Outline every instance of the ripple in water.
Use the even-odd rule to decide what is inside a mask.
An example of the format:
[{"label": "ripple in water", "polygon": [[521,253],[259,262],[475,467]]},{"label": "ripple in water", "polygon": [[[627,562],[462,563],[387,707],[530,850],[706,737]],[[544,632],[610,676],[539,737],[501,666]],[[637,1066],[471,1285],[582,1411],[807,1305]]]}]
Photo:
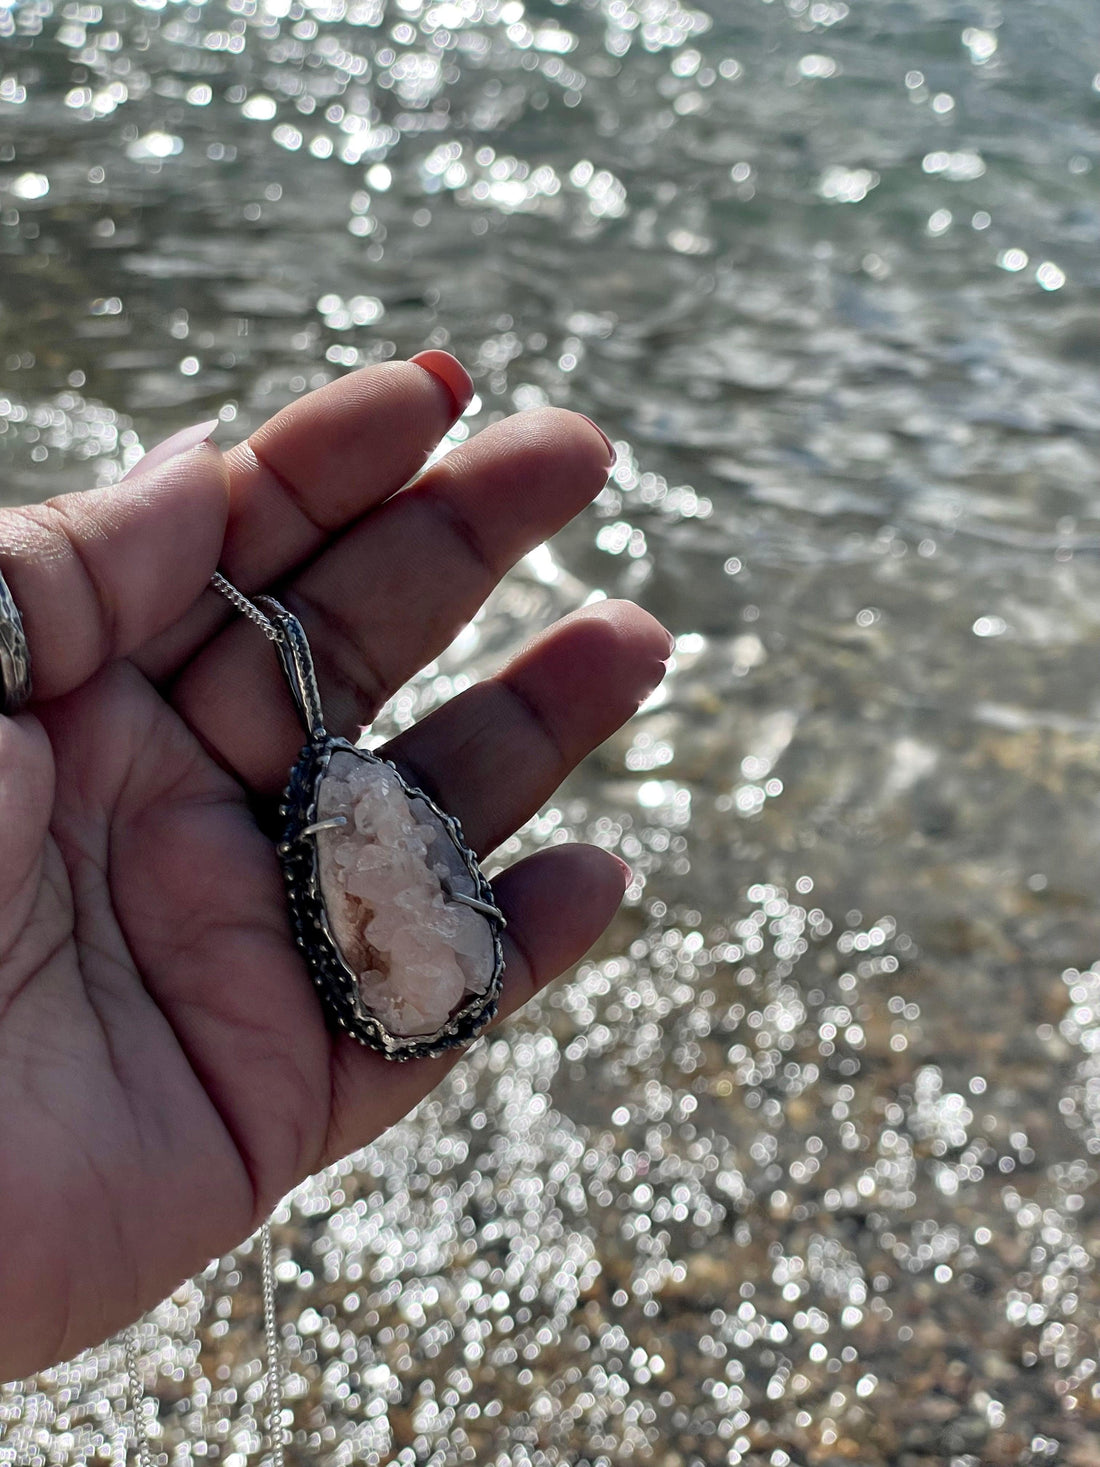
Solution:
[{"label": "ripple in water", "polygon": [[[617,470],[591,513],[524,561],[450,651],[390,703],[377,732],[406,727],[564,610],[606,593],[640,598],[677,632],[669,682],[498,858],[577,836],[621,852],[636,872],[626,911],[573,981],[475,1052],[413,1119],[285,1201],[275,1227],[293,1460],[329,1463],[870,1463],[1097,1463],[1096,1158],[1100,1149],[1096,660],[1100,339],[1089,300],[1098,280],[1090,10],[1079,0],[1030,8],[780,2],[705,8],[669,0],[68,3],[0,4],[0,461],[11,500],[118,477],[157,436],[205,416],[242,435],[290,397],[357,366],[440,344],[471,364],[479,395],[451,442],[503,413],[556,402],[599,416],[619,443]],[[142,1328],[169,1461],[260,1461],[263,1385],[257,1252],[247,1244],[161,1306]],[[122,1461],[126,1430],[122,1351],[110,1346],[0,1394],[0,1465]]]}]

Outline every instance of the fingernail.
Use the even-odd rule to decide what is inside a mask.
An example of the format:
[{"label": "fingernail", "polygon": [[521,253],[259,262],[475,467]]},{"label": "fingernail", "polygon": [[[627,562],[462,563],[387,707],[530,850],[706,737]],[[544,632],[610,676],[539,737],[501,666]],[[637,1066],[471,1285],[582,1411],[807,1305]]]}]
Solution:
[{"label": "fingernail", "polygon": [[441,382],[449,391],[455,404],[456,416],[461,416],[472,401],[474,394],[474,383],[464,367],[449,353],[439,350],[429,350],[413,356],[410,360]]},{"label": "fingernail", "polygon": [[577,414],[585,421],[599,434],[607,448],[608,454],[608,466],[610,467],[615,461],[617,454],[615,447],[613,443],[603,429],[589,417],[584,414]]},{"label": "fingernail", "polygon": [[669,672],[673,659],[675,640],[665,627],[660,627],[667,640],[667,652],[664,658],[656,659],[648,665],[648,671],[643,684],[638,703],[639,709],[656,690]]},{"label": "fingernail", "polygon": [[629,888],[633,881],[633,872],[630,866],[618,856],[610,853],[620,868],[623,876],[624,887],[624,891]]},{"label": "fingernail", "polygon": [[128,472],[124,477],[124,481],[133,475],[154,469],[209,440],[219,423],[220,419],[214,419],[179,431],[152,448]]}]

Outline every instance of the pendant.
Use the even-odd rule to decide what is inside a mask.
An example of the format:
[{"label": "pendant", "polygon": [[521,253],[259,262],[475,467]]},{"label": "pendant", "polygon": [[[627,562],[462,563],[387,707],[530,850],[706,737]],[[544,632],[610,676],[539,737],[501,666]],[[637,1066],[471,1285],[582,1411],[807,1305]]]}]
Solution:
[{"label": "pendant", "polygon": [[361,1042],[396,1060],[434,1056],[475,1038],[495,1016],[504,964],[501,936],[506,922],[456,819],[444,812],[428,794],[410,783],[393,764],[326,732],[310,649],[300,622],[271,597],[255,598],[279,634],[274,644],[308,735],[279,809],[285,824],[277,849],[283,868],[294,935],[331,1021]]}]

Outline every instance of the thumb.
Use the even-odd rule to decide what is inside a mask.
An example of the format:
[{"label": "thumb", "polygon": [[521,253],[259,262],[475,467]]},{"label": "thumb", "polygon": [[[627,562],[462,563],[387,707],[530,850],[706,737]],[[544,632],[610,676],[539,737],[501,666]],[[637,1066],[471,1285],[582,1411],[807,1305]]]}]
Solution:
[{"label": "thumb", "polygon": [[216,421],[183,431],[152,451],[120,484],[99,490],[63,495],[39,505],[0,509],[0,568],[20,613],[30,652],[34,699],[53,698],[81,684],[106,662],[127,655],[175,621],[200,594],[220,558],[228,506],[228,479],[221,453],[208,442]]}]

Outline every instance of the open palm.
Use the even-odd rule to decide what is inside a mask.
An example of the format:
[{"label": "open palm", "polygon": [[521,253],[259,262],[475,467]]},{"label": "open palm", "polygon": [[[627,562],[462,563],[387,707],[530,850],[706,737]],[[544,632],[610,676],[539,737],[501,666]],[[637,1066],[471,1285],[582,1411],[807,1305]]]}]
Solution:
[{"label": "open palm", "polygon": [[[0,513],[0,567],[23,614],[36,686],[29,712],[0,720],[0,1380],[24,1374],[102,1340],[255,1228],[277,1199],[304,1176],[373,1138],[432,1088],[449,1059],[394,1064],[327,1030],[307,972],[291,942],[277,857],[256,816],[281,790],[303,738],[270,645],[206,585],[216,565],[247,593],[274,588],[310,633],[330,731],[353,736],[392,691],[446,646],[509,565],[576,513],[604,483],[609,452],[586,419],[549,409],[495,424],[404,487],[469,398],[469,379],[453,359],[434,351],[409,362],[365,369],[299,401],[226,456],[204,443],[111,489]],[[625,720],[662,677],[668,634],[636,607],[605,602],[559,622],[494,678],[465,692],[397,740],[386,752],[462,821],[471,847],[490,851],[542,803],[573,764]],[[507,919],[505,1014],[578,957],[609,921],[625,886],[621,862],[590,847],[552,848],[514,866],[495,883]]]}]

